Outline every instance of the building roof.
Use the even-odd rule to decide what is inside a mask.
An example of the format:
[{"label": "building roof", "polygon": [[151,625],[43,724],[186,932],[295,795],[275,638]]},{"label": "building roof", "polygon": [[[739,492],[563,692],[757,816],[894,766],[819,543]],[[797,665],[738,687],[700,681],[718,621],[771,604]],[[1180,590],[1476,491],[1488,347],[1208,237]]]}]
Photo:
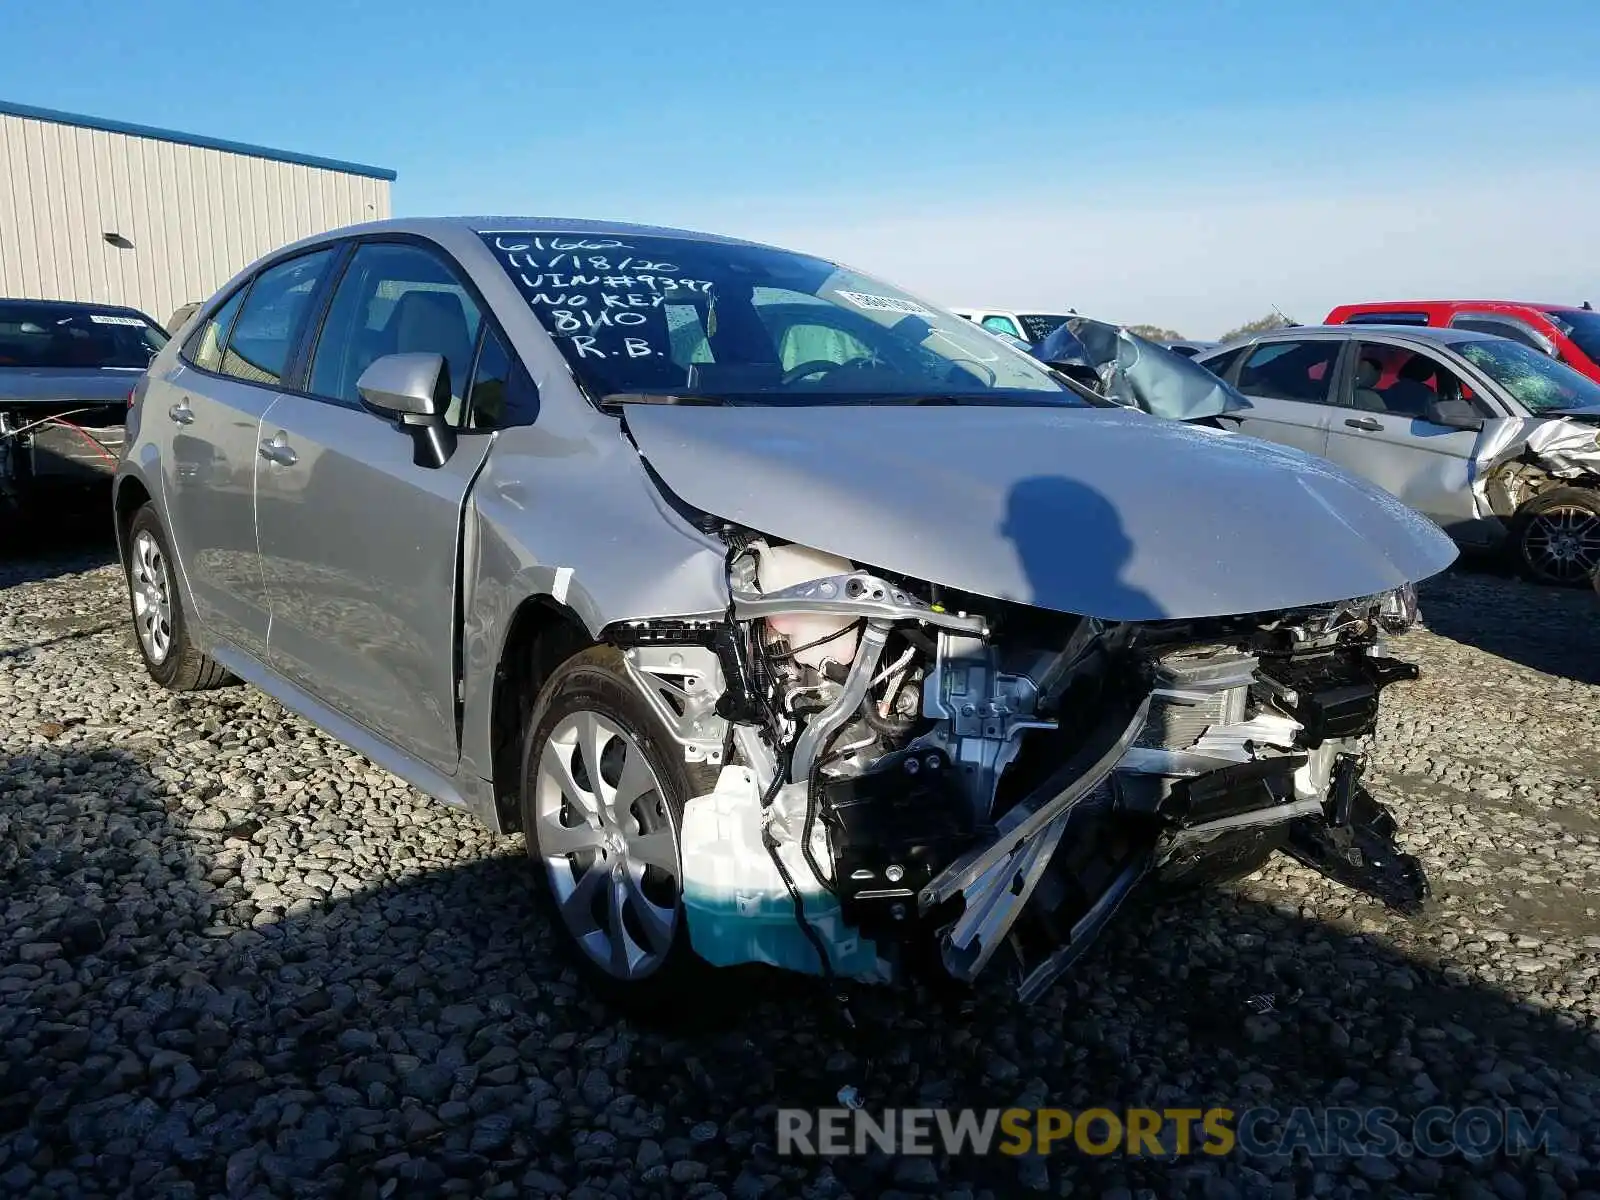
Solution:
[{"label": "building roof", "polygon": [[0,114],[158,140],[390,181],[397,177],[393,170],[359,163],[316,156],[166,129],[24,105],[0,99]]}]

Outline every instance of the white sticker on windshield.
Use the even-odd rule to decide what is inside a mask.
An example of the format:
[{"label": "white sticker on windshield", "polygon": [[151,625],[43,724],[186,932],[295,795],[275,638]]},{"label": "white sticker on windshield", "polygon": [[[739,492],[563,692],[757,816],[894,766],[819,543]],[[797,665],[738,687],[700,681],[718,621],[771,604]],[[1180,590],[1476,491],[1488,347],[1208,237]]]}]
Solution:
[{"label": "white sticker on windshield", "polygon": [[924,307],[909,300],[853,291],[840,290],[837,294],[855,306],[866,310],[892,312],[923,316],[932,316],[931,311]]},{"label": "white sticker on windshield", "polygon": [[92,313],[89,316],[90,321],[97,324],[109,325],[128,326],[143,328],[146,323],[139,318]]}]

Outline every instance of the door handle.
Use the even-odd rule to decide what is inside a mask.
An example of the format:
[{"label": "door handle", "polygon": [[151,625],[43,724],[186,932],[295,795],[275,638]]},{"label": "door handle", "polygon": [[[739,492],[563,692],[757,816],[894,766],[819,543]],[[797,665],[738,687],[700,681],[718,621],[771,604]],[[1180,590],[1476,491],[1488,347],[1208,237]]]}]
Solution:
[{"label": "door handle", "polygon": [[1372,418],[1360,418],[1358,419],[1347,419],[1343,422],[1347,427],[1368,431],[1381,431],[1384,427],[1382,423]]},{"label": "door handle", "polygon": [[287,444],[284,433],[280,432],[272,439],[261,441],[258,452],[261,458],[282,466],[293,466],[298,460],[297,453]]},{"label": "door handle", "polygon": [[169,418],[176,423],[186,425],[192,423],[194,419],[194,412],[185,398],[172,405],[168,410]]}]

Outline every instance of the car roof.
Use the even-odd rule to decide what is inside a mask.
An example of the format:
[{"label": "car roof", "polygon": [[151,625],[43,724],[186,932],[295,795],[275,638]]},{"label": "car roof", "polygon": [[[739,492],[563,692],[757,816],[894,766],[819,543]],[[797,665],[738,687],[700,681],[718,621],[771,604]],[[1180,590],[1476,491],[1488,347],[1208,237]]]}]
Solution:
[{"label": "car roof", "polygon": [[142,317],[148,315],[133,307],[116,303],[0,296],[0,305],[16,304],[44,308],[51,311],[87,311],[125,313]]},{"label": "car roof", "polygon": [[1584,311],[1579,304],[1557,304],[1517,300],[1495,299],[1453,299],[1449,300],[1415,300],[1360,302],[1340,304],[1335,310],[1394,311],[1408,311],[1420,308],[1452,308],[1459,309],[1482,308],[1516,308],[1547,312]]},{"label": "car roof", "polygon": [[427,234],[448,229],[473,233],[544,233],[607,237],[646,236],[679,238],[774,249],[766,244],[707,232],[619,221],[579,219],[567,217],[539,217],[504,215],[440,216],[393,218],[349,226],[317,235],[315,240],[382,232]]},{"label": "car roof", "polygon": [[1433,343],[1445,346],[1500,339],[1495,335],[1457,328],[1428,326],[1367,324],[1304,325],[1286,326],[1240,338],[1206,352],[1207,358],[1217,351],[1263,342],[1291,340],[1307,335],[1353,340],[1377,334],[1390,339]]}]

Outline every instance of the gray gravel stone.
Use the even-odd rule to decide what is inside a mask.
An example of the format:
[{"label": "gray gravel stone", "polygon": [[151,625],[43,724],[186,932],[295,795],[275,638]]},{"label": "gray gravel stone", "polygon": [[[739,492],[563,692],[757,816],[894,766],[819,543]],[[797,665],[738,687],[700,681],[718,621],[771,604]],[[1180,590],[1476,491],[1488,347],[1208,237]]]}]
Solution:
[{"label": "gray gravel stone", "polygon": [[[718,976],[739,998],[728,1029],[663,1029],[609,1012],[582,987],[529,898],[521,838],[491,836],[467,817],[426,800],[246,687],[175,698],[145,680],[124,625],[119,575],[92,558],[0,563],[0,1180],[4,1195],[358,1196],[529,1195],[865,1196],[939,1193],[967,1200],[1011,1195],[1358,1196],[1409,1193],[1516,1198],[1600,1193],[1600,614],[1593,595],[1547,591],[1487,575],[1454,573],[1424,588],[1425,628],[1399,640],[1425,677],[1388,689],[1367,776],[1430,871],[1436,895],[1419,919],[1404,920],[1280,856],[1251,876],[1208,892],[1135,901],[1070,978],[1030,1010],[1017,1005],[998,976],[959,1001],[917,989],[858,992],[855,1034],[833,1022],[828,995],[805,978]],[[1557,1156],[1211,1159],[1162,1164],[1119,1157],[783,1160],[774,1153],[776,1105],[830,1106],[847,1084],[875,1111],[936,1105],[1387,1105],[1406,1119],[1431,1106],[1516,1105],[1559,1110],[1564,1143]]]}]

